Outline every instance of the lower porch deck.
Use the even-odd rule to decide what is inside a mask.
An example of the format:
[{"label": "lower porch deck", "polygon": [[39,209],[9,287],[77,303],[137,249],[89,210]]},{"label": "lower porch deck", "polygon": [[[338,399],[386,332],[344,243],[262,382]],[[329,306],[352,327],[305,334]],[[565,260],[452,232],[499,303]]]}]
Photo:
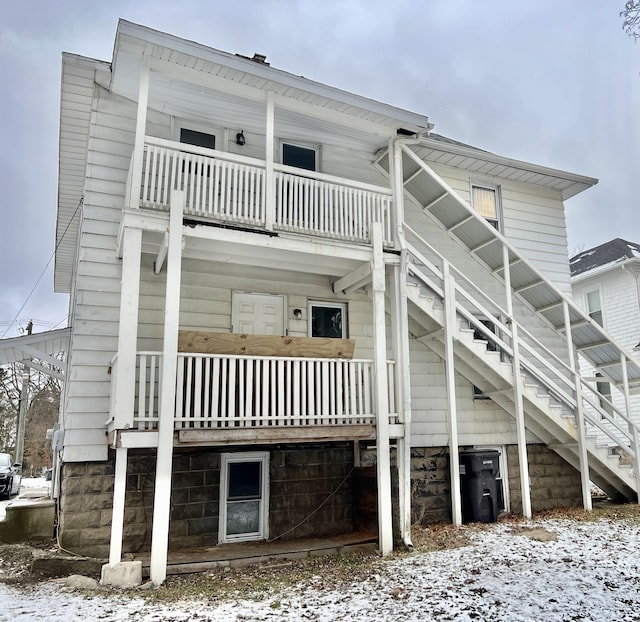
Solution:
[{"label": "lower porch deck", "polygon": [[[272,562],[279,560],[298,560],[318,556],[343,554],[378,550],[378,538],[376,532],[364,531],[358,531],[322,538],[306,538],[291,540],[267,542],[242,542],[203,548],[172,551],[168,551],[167,575],[177,575],[201,572],[223,567],[235,567]],[[135,555],[142,563],[142,573],[144,578],[148,578],[150,573],[150,554]]]}]

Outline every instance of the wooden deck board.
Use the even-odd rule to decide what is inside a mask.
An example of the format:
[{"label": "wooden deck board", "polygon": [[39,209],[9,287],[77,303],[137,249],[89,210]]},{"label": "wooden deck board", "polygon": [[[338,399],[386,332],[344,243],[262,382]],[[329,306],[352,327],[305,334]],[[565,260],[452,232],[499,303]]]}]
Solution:
[{"label": "wooden deck board", "polygon": [[[168,552],[167,575],[174,575],[201,572],[221,566],[240,566],[267,562],[276,559],[302,559],[308,557],[362,551],[377,550],[377,533],[360,531],[323,538],[310,538],[270,542],[246,542],[220,545],[213,547]],[[142,554],[135,557],[142,562],[143,576],[149,577],[149,554]]]}]

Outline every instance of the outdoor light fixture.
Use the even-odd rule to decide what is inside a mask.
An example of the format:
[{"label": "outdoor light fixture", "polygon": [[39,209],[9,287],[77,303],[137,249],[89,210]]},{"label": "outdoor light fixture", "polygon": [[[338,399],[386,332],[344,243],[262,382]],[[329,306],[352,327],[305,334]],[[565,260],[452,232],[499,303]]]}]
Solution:
[{"label": "outdoor light fixture", "polygon": [[298,319],[300,319],[302,316],[302,310],[298,308],[293,310],[293,315]]},{"label": "outdoor light fixture", "polygon": [[246,141],[243,131],[242,129],[240,132],[236,134],[236,144],[239,145],[245,145]]}]

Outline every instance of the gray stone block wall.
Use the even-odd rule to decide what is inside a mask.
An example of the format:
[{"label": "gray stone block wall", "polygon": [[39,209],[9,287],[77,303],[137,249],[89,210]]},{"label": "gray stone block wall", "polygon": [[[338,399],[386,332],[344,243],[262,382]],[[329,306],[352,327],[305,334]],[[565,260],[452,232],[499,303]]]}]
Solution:
[{"label": "gray stone block wall", "polygon": [[[352,487],[353,447],[351,443],[320,444],[272,447],[270,451],[270,538],[320,537],[348,532],[353,529],[353,500]],[[174,454],[173,465],[169,543],[169,550],[213,546],[218,543],[221,449],[204,449]],[[114,462],[98,463],[70,463],[64,465],[59,523],[60,542],[63,548],[79,554],[105,558],[109,553],[114,477]],[[128,458],[123,553],[133,554],[150,551],[155,481],[155,454],[132,454]]]},{"label": "gray stone block wall", "polygon": [[451,518],[450,504],[450,483],[448,449],[444,448],[411,448],[411,495],[412,499],[411,516],[412,523],[421,525],[450,522]]},{"label": "gray stone block wall", "polygon": [[284,446],[273,449],[270,454],[270,492],[269,539],[286,539],[329,536],[353,531],[353,497],[352,488],[353,446],[350,442],[312,445]]},{"label": "gray stone block wall", "polygon": [[[580,473],[557,454],[542,444],[531,444],[527,446],[532,512],[540,511],[564,507],[582,507],[582,494]],[[520,472],[517,446],[508,446],[507,451],[507,457],[509,469],[509,484],[511,499],[511,512],[517,514],[522,512],[522,497],[520,483]]]}]

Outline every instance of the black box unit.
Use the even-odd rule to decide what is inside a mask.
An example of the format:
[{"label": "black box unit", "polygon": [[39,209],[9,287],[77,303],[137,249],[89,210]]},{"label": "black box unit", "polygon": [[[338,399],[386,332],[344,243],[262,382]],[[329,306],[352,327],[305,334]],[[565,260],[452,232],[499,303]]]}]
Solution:
[{"label": "black box unit", "polygon": [[460,470],[462,505],[462,517],[464,523],[475,522],[489,523],[497,521],[501,503],[501,483],[497,479],[499,472],[499,452],[494,450],[478,450],[460,453]]}]

